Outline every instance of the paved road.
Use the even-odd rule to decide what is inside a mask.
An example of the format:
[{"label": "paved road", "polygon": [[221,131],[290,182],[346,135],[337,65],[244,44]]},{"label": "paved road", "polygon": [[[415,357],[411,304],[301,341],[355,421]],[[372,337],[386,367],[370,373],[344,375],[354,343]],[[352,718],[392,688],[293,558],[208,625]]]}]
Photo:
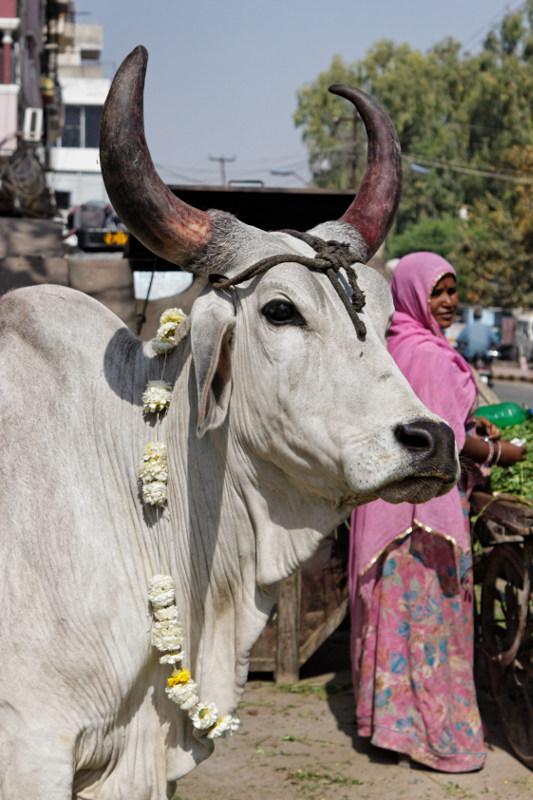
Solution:
[{"label": "paved road", "polygon": [[516,402],[529,408],[533,407],[533,383],[525,383],[506,381],[495,381],[493,389],[502,401],[507,401]]}]

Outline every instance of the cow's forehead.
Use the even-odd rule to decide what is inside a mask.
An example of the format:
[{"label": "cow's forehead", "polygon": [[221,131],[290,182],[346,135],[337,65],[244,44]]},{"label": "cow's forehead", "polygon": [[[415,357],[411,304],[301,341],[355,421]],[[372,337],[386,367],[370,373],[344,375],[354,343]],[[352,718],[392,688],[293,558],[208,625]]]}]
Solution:
[{"label": "cow's forehead", "polygon": [[318,305],[324,303],[324,293],[322,281],[318,280],[319,276],[301,264],[289,260],[271,268],[263,277],[258,287],[261,293],[271,290],[285,291],[297,300],[298,296],[305,296],[308,301]]},{"label": "cow's forehead", "polygon": [[356,267],[359,283],[366,295],[367,301],[371,306],[381,309],[386,316],[390,316],[394,310],[392,298],[389,285],[386,279],[375,268],[359,263]]},{"label": "cow's forehead", "polygon": [[[289,261],[271,268],[262,278],[257,288],[259,296],[270,291],[277,291],[286,292],[296,303],[299,296],[318,308],[326,305],[326,297],[331,297],[334,291],[327,277],[322,274],[311,270],[301,264]],[[354,264],[359,286],[364,291],[366,300],[365,305],[366,312],[373,315],[377,314],[378,318],[387,321],[393,310],[392,298],[388,284],[384,277],[373,268],[363,264]],[[350,287],[344,275],[343,283],[349,293]]]}]

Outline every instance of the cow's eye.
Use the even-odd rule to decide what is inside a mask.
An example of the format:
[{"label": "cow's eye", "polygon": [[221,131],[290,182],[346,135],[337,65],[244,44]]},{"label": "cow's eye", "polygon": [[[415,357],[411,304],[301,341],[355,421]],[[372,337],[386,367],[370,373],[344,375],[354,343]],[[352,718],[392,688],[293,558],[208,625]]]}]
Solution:
[{"label": "cow's eye", "polygon": [[268,321],[275,325],[305,325],[305,321],[294,305],[290,301],[286,300],[277,299],[269,301],[262,309],[262,314],[266,317]]}]

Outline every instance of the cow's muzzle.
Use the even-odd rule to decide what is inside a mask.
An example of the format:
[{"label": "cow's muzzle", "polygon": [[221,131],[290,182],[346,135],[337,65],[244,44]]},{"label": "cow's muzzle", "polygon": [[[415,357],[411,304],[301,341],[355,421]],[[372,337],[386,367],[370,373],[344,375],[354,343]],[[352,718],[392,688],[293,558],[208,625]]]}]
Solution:
[{"label": "cow's muzzle", "polygon": [[394,436],[402,447],[408,452],[411,462],[410,474],[386,486],[378,495],[388,503],[408,502],[418,504],[447,493],[455,484],[459,476],[459,466],[456,454],[455,440],[453,432],[447,424],[422,418],[416,418],[408,423],[400,424],[394,428]]},{"label": "cow's muzzle", "polygon": [[401,445],[408,450],[414,462],[415,470],[415,476],[422,477],[438,478],[446,483],[454,483],[457,477],[457,462],[455,454],[455,439],[452,429],[445,423],[419,418],[406,423],[397,425],[394,430],[394,436]]}]

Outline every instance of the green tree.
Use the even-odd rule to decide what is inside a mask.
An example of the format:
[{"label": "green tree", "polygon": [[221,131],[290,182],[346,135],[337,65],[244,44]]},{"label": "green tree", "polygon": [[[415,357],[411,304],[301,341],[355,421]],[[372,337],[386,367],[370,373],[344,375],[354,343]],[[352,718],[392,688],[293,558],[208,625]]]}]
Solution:
[{"label": "green tree", "polygon": [[[362,60],[348,63],[335,56],[329,69],[299,92],[295,121],[302,131],[315,184],[322,187],[353,188],[360,179],[365,163],[366,140],[362,124],[347,103],[327,92],[328,85],[339,82],[360,87],[377,99],[387,110],[397,129],[404,156],[403,194],[388,252],[397,253],[406,243],[400,237],[415,225],[411,238],[431,249],[438,240],[442,254],[458,256],[466,283],[476,282],[478,299],[491,298],[491,303],[521,294],[528,297],[527,264],[533,257],[531,236],[520,233],[518,220],[531,215],[531,208],[525,209],[532,191],[533,167],[524,154],[533,143],[533,0],[529,0],[521,10],[506,15],[497,29],[490,32],[478,54],[463,52],[459,43],[447,38],[424,53],[405,44],[384,40],[376,43]],[[505,290],[505,259],[525,265],[513,292]],[[457,220],[460,209],[470,209],[468,221],[451,225],[448,220]],[[442,220],[440,228],[422,223]]]},{"label": "green tree", "polygon": [[[501,306],[533,307],[533,225],[532,183],[517,183],[511,196],[499,197],[488,192],[475,202],[468,220],[460,228],[461,235],[450,251],[450,257],[458,269],[463,297],[474,303]],[[518,171],[533,174],[533,146],[512,148],[508,155],[508,163]]]},{"label": "green tree", "polygon": [[[468,74],[461,62],[459,43],[447,40],[425,55],[405,44],[397,45],[390,41],[378,42],[363,61],[346,66],[337,55],[329,71],[321,74],[315,83],[304,88],[299,94],[295,122],[303,127],[303,136],[310,153],[310,165],[316,185],[353,189],[352,161],[355,154],[357,166],[357,180],[364,168],[366,140],[362,124],[347,103],[326,92],[332,82],[343,82],[361,87],[377,99],[387,110],[394,122],[404,153],[416,163],[416,158],[458,159],[465,156],[468,143],[468,129],[460,125],[450,125],[455,109],[461,105]],[[418,219],[449,211],[454,208],[461,177],[449,172],[440,174],[433,169],[423,175],[408,169],[410,161],[406,160],[404,191],[398,218],[399,231]]]},{"label": "green tree", "polygon": [[393,258],[399,258],[406,254],[414,251],[427,250],[446,256],[450,254],[457,242],[462,236],[462,223],[459,217],[444,217],[440,219],[425,218],[409,226],[401,233],[393,235],[388,244],[388,257]]}]

